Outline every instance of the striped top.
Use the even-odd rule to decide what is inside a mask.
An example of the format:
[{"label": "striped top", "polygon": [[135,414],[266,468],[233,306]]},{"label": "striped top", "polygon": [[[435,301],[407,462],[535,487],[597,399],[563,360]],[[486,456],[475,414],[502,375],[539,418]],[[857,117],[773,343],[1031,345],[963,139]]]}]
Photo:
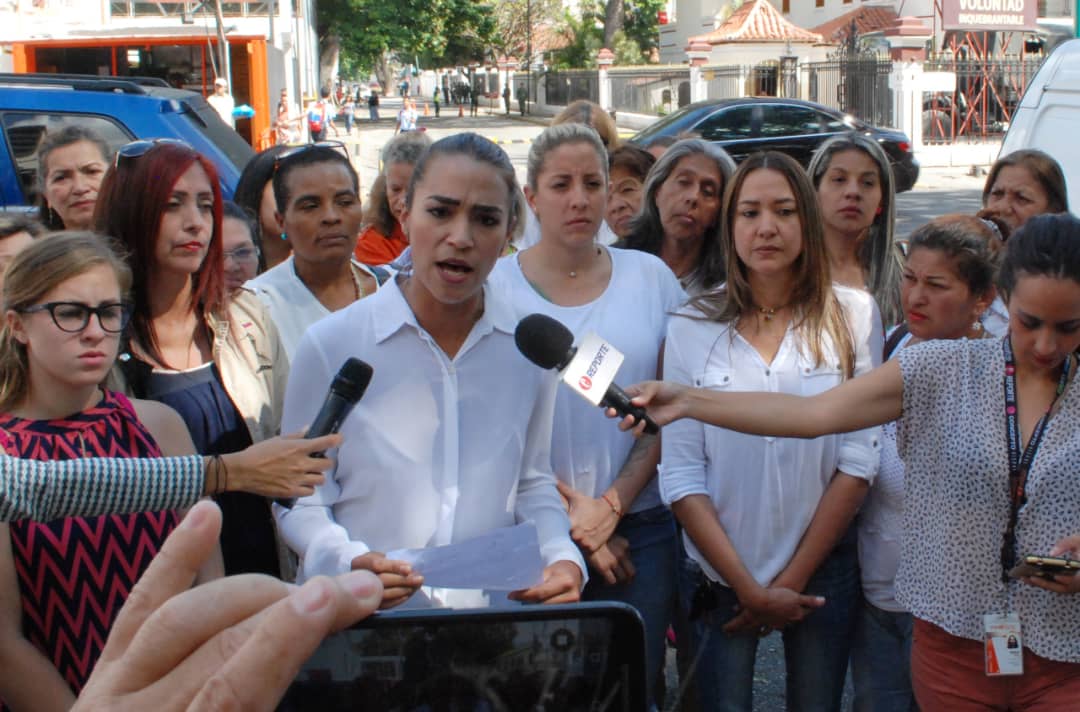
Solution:
[{"label": "striped top", "polygon": [[47,521],[72,516],[88,517],[102,514],[189,508],[201,497],[204,484],[204,462],[202,456],[127,459],[111,458],[92,458],[63,461],[40,461],[24,459],[0,453],[0,521],[30,520]]}]

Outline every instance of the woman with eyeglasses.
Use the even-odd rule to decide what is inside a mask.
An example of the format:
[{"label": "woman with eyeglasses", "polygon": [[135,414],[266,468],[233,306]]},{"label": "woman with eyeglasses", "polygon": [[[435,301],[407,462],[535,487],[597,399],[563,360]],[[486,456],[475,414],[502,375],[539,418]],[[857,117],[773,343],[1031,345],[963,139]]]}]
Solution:
[{"label": "woman with eyeglasses", "polygon": [[223,260],[226,289],[231,293],[256,276],[260,255],[253,238],[257,229],[252,215],[232,201],[225,201],[223,208],[222,233],[223,241]]},{"label": "woman with eyeglasses", "polygon": [[[132,323],[122,345],[118,374],[132,395],[162,402],[178,411],[188,427],[198,453],[209,455],[235,452],[278,434],[288,363],[275,328],[262,303],[249,290],[226,291],[223,266],[222,203],[217,173],[212,163],[185,144],[174,141],[136,142],[120,149],[114,166],[103,181],[96,217],[98,231],[113,236],[123,244],[134,276]],[[216,498],[224,513],[222,545],[227,573],[256,572],[278,575],[289,572],[287,558],[280,558],[268,500],[244,493],[227,493]]]},{"label": "woman with eyeglasses", "polygon": [[[128,400],[124,395],[101,387],[117,356],[121,334],[131,313],[124,299],[132,274],[101,237],[90,233],[60,233],[33,243],[18,255],[8,271],[3,293],[5,321],[0,338],[0,445],[6,453],[39,460],[63,460],[100,456],[148,457],[190,454],[194,448],[182,421],[171,410],[156,403]],[[68,709],[92,670],[115,618],[136,581],[180,520],[175,510],[134,514],[62,518],[43,523],[22,521],[0,526],[0,698],[16,710]],[[220,557],[202,570],[202,580],[221,575]]]},{"label": "woman with eyeglasses", "polygon": [[386,276],[386,271],[373,269],[353,259],[362,214],[359,193],[359,180],[343,144],[328,142],[298,147],[279,155],[273,181],[277,224],[293,246],[293,254],[281,264],[249,283],[265,303],[276,324],[284,350],[291,357],[303,334],[311,324],[375,292]]}]

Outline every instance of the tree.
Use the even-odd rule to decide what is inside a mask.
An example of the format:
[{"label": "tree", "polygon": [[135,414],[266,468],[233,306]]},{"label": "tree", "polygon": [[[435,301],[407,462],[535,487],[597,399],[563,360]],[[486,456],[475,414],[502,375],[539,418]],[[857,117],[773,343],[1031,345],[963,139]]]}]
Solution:
[{"label": "tree", "polygon": [[498,54],[507,57],[514,57],[526,62],[531,30],[535,43],[537,27],[554,25],[559,16],[561,4],[558,0],[495,0],[493,7],[493,17],[495,28],[492,45]]},{"label": "tree", "polygon": [[[316,28],[320,43],[321,67],[335,65],[338,51],[347,57],[350,66],[376,72],[384,86],[390,83],[388,55],[397,52],[408,61],[419,55],[433,59],[455,59],[465,55],[473,56],[487,45],[494,30],[489,10],[474,0],[318,0]],[[320,83],[327,84],[330,77],[320,76]]]}]

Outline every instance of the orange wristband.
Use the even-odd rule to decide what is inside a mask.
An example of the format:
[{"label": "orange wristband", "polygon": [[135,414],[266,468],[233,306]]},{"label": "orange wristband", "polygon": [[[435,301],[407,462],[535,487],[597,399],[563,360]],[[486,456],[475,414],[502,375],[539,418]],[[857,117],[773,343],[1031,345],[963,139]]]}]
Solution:
[{"label": "orange wristband", "polygon": [[621,518],[623,515],[622,511],[611,498],[608,497],[607,493],[603,493],[601,496],[604,501],[610,506],[613,512],[616,516]]}]

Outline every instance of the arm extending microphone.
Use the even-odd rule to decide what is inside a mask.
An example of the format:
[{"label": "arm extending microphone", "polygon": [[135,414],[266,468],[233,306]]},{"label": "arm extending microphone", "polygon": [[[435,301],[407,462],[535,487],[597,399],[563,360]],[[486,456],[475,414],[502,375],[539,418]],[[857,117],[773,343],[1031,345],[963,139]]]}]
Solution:
[{"label": "arm extending microphone", "polygon": [[[332,382],[323,405],[305,434],[307,440],[338,432],[342,424],[358,401],[362,398],[372,378],[373,370],[369,364],[357,358],[349,358],[343,365]],[[296,498],[274,500],[278,504],[290,510],[295,503]],[[325,453],[315,453],[312,457],[322,457]]]},{"label": "arm extending microphone", "polygon": [[578,348],[573,347],[573,335],[562,323],[548,316],[538,313],[529,315],[520,321],[515,331],[515,341],[522,354],[539,367],[563,372],[563,380],[580,394],[602,407],[614,408],[621,416],[632,415],[636,422],[645,422],[645,432],[652,434],[659,432],[659,427],[647,414],[644,408],[633,405],[629,396],[613,381],[615,369],[606,369],[611,372],[604,394],[598,401],[586,393],[596,385],[602,386],[604,378],[599,375],[605,358],[610,358],[612,349],[607,344],[601,343],[595,353],[589,353],[588,366],[586,371],[568,380],[565,372],[578,355]]}]

